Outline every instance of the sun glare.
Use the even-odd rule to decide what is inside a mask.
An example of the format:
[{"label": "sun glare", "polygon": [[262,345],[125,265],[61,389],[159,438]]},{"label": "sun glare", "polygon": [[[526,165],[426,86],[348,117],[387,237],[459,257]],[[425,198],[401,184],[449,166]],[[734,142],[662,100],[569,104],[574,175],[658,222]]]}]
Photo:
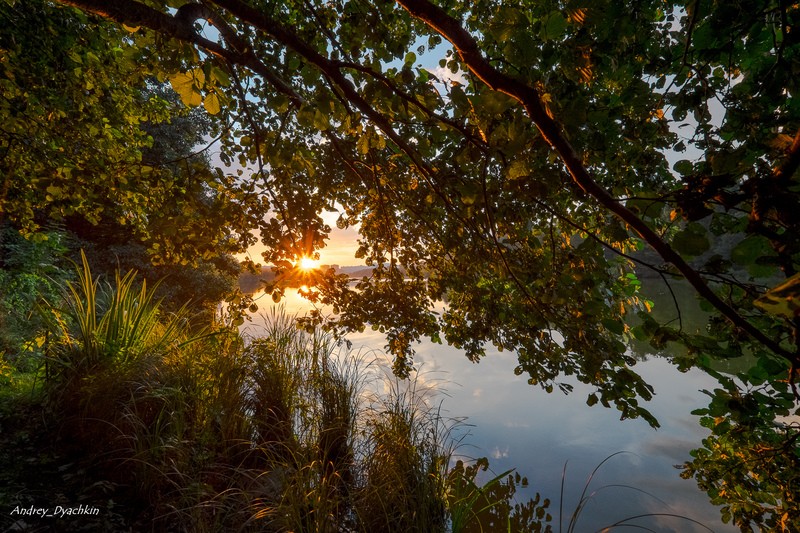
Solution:
[{"label": "sun glare", "polygon": [[305,257],[300,260],[299,265],[300,269],[307,271],[313,270],[317,268],[319,264],[319,261],[308,257]]}]

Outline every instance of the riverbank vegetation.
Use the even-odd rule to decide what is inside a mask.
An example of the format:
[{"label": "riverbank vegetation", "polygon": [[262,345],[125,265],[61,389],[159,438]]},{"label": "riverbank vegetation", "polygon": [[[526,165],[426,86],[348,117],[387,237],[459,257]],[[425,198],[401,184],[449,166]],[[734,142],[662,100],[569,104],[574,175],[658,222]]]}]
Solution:
[{"label": "riverbank vegetation", "polygon": [[[450,464],[456,442],[449,432],[453,426],[414,384],[391,378],[365,356],[348,352],[324,332],[299,330],[294,319],[277,312],[266,318],[264,336],[244,339],[233,326],[218,321],[198,330],[185,307],[172,312],[154,297],[154,289],[131,272],[111,280],[93,278],[85,259],[77,274],[58,288],[63,297],[42,303],[44,341],[17,361],[17,368],[4,367],[0,414],[3,435],[0,441],[0,506],[7,510],[86,506],[98,509],[97,515],[54,518],[4,512],[3,529],[18,531],[58,530],[153,531],[463,531],[475,517],[480,488],[475,481],[477,469],[465,470],[462,463]],[[533,501],[523,505],[512,501],[513,487],[522,480],[505,474],[492,482],[512,489],[488,505],[504,510],[494,518],[513,531],[535,531],[546,527],[548,502]],[[367,379],[390,385],[387,392],[367,389]]]}]

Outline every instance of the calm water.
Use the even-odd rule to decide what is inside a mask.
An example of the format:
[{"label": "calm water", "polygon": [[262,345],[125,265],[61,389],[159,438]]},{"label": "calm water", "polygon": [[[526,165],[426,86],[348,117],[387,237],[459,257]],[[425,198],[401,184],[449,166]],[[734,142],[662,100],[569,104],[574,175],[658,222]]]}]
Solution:
[{"label": "calm water", "polygon": [[[487,357],[478,364],[471,363],[457,349],[428,342],[417,347],[416,363],[419,379],[439,394],[430,401],[441,402],[444,414],[455,418],[466,417],[469,427],[461,427],[459,435],[467,434],[457,453],[465,457],[488,457],[492,470],[498,473],[513,468],[530,480],[530,488],[517,491],[518,502],[525,500],[537,491],[550,499],[555,531],[559,531],[558,508],[565,464],[564,529],[593,469],[610,455],[624,451],[604,464],[592,480],[587,493],[593,495],[580,517],[575,532],[596,531],[628,517],[651,513],[675,514],[689,517],[705,525],[707,529],[676,518],[652,517],[631,522],[659,532],[691,532],[698,531],[733,532],[739,530],[721,522],[718,509],[710,505],[706,494],[698,490],[693,480],[682,480],[675,466],[689,459],[689,453],[708,433],[689,412],[707,405],[702,389],[713,389],[716,381],[701,372],[680,373],[663,358],[651,357],[634,368],[656,389],[656,396],[647,406],[662,425],[656,431],[641,420],[620,421],[616,410],[584,404],[590,388],[574,382],[575,390],[569,396],[559,392],[549,393],[526,383],[525,376],[514,376],[516,354],[487,350]],[[382,350],[386,340],[379,333],[368,331],[350,336],[354,348]],[[268,312],[275,304],[266,296],[257,300],[261,310],[242,329],[257,336],[264,319],[257,315]],[[289,314],[304,313],[311,305],[290,290],[282,303]],[[702,318],[696,313],[683,311],[684,327],[703,328]],[[669,313],[669,305],[666,301],[661,313]]]}]

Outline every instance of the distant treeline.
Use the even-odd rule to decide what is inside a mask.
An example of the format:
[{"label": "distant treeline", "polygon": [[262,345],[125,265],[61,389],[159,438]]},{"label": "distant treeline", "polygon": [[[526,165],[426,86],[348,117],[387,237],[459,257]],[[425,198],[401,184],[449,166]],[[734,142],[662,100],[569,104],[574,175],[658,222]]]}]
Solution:
[{"label": "distant treeline", "polygon": [[[259,273],[246,272],[240,273],[238,282],[240,290],[245,294],[252,294],[263,288],[264,284],[272,282],[275,278],[275,274],[270,266],[262,266]],[[323,265],[319,268],[333,268],[337,274],[348,274],[352,278],[358,279],[364,277],[370,276],[373,272],[373,268],[362,266],[347,266],[341,267],[335,264],[333,265]]]}]

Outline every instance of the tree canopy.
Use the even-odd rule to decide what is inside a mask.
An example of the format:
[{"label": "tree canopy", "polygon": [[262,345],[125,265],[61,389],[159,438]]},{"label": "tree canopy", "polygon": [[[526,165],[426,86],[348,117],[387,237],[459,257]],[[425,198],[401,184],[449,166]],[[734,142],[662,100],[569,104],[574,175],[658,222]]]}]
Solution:
[{"label": "tree canopy", "polygon": [[[188,111],[178,99],[159,89],[156,67],[159,60],[128,37],[130,32],[116,25],[100,23],[79,11],[63,9],[44,2],[0,3],[0,21],[4,29],[0,34],[0,82],[2,89],[0,100],[0,160],[3,168],[0,189],[0,222],[11,223],[26,234],[42,236],[49,220],[68,225],[85,224],[91,227],[111,224],[123,227],[128,236],[145,244],[160,262],[175,262],[236,251],[251,241],[245,192],[226,176],[214,174],[197,158],[185,157],[187,146],[176,146],[177,133],[170,136],[172,155],[159,144],[165,127],[176,133]],[[198,138],[187,138],[188,148],[194,149]],[[207,123],[205,134],[214,134],[216,126]]]},{"label": "tree canopy", "polygon": [[[216,120],[221,162],[242,167],[238,177],[223,167],[207,182],[222,197],[236,198],[218,219],[232,224],[244,245],[252,228],[268,247],[264,259],[283,268],[321,248],[329,230],[319,213],[338,210],[340,227],[359,225],[359,256],[376,270],[354,288],[331,274],[313,295],[339,313],[325,318],[327,326],[350,331],[369,323],[385,332],[400,375],[409,372],[414,342],[423,337],[450,342],[477,362],[489,344],[518,353],[518,372],[547,389],[570,388],[558,379],[568,374],[596,388],[586,403],[617,406],[623,417],[642,416],[657,424],[639,400],[650,398],[654,390],[635,373],[627,342],[636,337],[658,347],[677,341],[688,350],[675,364],[714,371],[716,360],[748,356],[748,369],[713,393],[705,422],[715,433],[691,468],[738,521],[774,524],[798,517],[788,482],[765,480],[745,506],[725,491],[725,483],[743,483],[752,477],[752,457],[741,455],[738,467],[712,470],[702,461],[740,446],[764,459],[751,435],[770,434],[759,442],[798,468],[797,426],[785,418],[797,409],[798,321],[800,110],[796,97],[800,66],[797,5],[779,0],[662,0],[431,1],[109,0],[62,0],[87,14],[82,24],[104,29],[108,57],[96,63],[99,74],[127,65],[126,76],[154,75],[169,82],[186,106],[202,106]],[[681,278],[691,285],[712,315],[707,333],[690,335],[679,319],[659,324],[638,291],[643,268],[669,281]],[[91,187],[66,195],[66,166],[57,162],[48,167],[50,181],[30,182],[35,199],[24,198],[6,183],[1,198],[8,217],[25,219],[24,206],[37,202],[47,209],[90,198]],[[108,162],[96,161],[90,184],[108,184]],[[80,116],[84,134],[104,122],[91,114]],[[41,17],[24,2],[5,1],[17,13]],[[149,183],[146,170],[140,178],[111,188],[116,191]],[[67,53],[70,80],[79,64]],[[125,102],[109,92],[107,102],[116,108]],[[76,109],[77,95],[56,109]],[[446,299],[446,311],[437,315],[433,303]],[[81,84],[76,90],[89,97],[96,91]],[[11,154],[16,132],[2,149]],[[123,149],[115,157],[138,158]],[[6,74],[4,85],[21,86]],[[141,111],[128,119],[146,120]]]}]

